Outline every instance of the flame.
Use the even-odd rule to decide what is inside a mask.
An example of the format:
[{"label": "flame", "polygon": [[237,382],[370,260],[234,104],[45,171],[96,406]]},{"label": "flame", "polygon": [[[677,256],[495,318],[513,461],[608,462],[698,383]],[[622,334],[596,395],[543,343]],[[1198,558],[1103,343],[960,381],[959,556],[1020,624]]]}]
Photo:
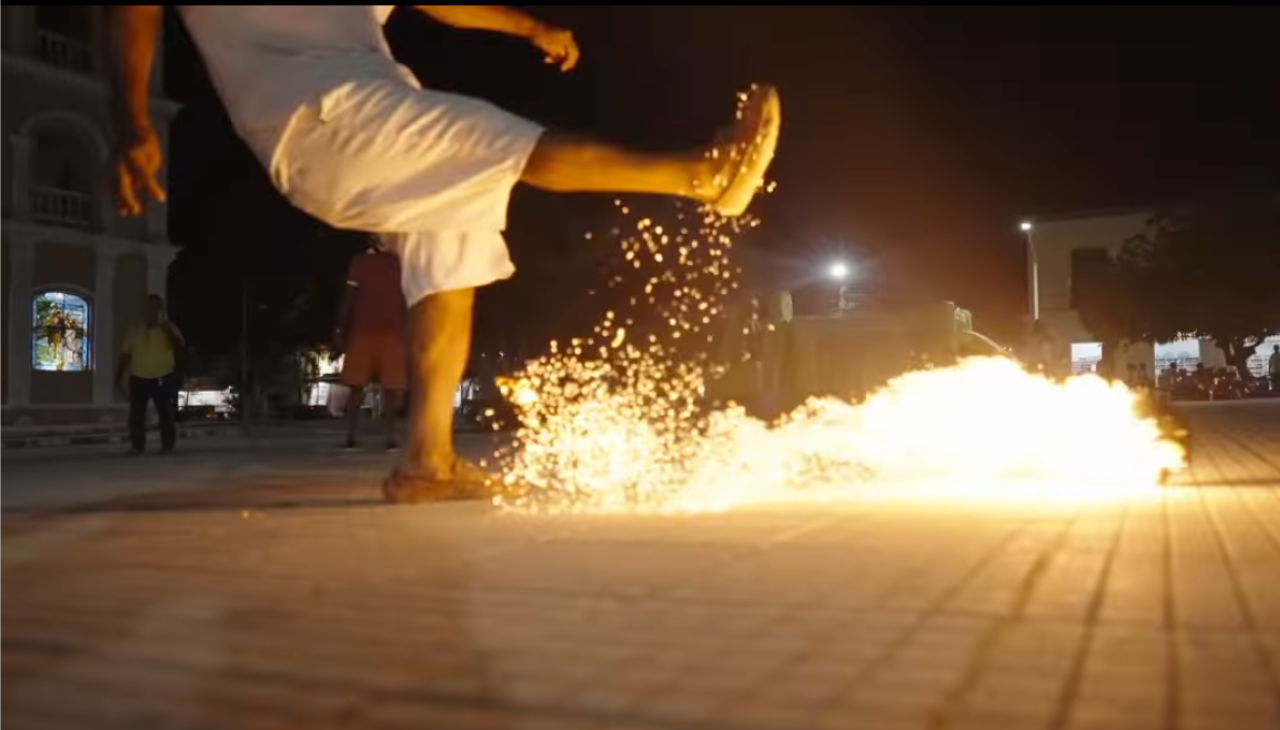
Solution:
[{"label": "flame", "polygon": [[861,404],[833,399],[814,399],[771,427],[737,413],[715,414],[701,457],[672,505],[678,509],[722,509],[749,503],[798,500],[843,501],[873,498],[976,499],[1078,501],[1157,494],[1162,473],[1180,470],[1185,456],[1180,445],[1163,438],[1156,422],[1136,415],[1137,397],[1122,384],[1087,375],[1058,382],[1027,372],[1008,358],[970,358],[950,368],[916,371],[896,378]]},{"label": "flame", "polygon": [[545,390],[537,408],[526,409],[520,447],[506,469],[507,483],[526,487],[503,501],[512,506],[550,510],[704,512],[768,502],[852,501],[890,497],[914,499],[1010,499],[1071,501],[1124,498],[1157,493],[1161,473],[1182,468],[1182,447],[1163,438],[1155,422],[1136,414],[1136,396],[1123,385],[1090,375],[1057,382],[1026,371],[1006,358],[973,358],[948,368],[911,372],[894,380],[860,404],[831,398],[815,399],[771,425],[733,408],[700,417],[689,410],[685,387],[697,380],[695,373],[637,356],[644,377],[622,383],[606,363],[542,362],[575,385]]},{"label": "flame", "polygon": [[[608,311],[591,336],[551,345],[551,354],[528,363],[523,372],[498,383],[521,417],[514,445],[498,455],[506,488],[497,503],[527,510],[705,512],[767,502],[851,501],[882,498],[1080,500],[1124,498],[1157,493],[1161,475],[1183,468],[1182,447],[1163,438],[1155,421],[1139,414],[1136,395],[1123,385],[1090,375],[1057,381],[1029,372],[1008,358],[973,358],[948,367],[902,374],[860,403],[815,398],[773,424],[750,417],[738,406],[706,414],[703,408],[704,378],[716,370],[707,357],[687,352],[690,341],[714,343],[707,326],[723,315],[739,269],[730,262],[733,240],[759,222],[750,218],[727,220],[702,209],[692,213],[679,203],[673,221],[664,226],[637,214],[632,233],[615,228],[625,269],[643,274],[624,312]],[[628,277],[612,277],[609,287],[626,286]],[[633,216],[632,209],[615,200],[620,215]],[[645,321],[664,327],[645,333]]]}]

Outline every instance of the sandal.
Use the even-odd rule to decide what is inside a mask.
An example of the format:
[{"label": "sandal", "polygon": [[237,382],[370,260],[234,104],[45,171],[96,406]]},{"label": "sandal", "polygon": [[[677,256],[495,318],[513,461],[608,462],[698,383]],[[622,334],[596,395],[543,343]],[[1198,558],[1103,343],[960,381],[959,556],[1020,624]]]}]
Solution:
[{"label": "sandal", "polygon": [[727,217],[737,217],[744,213],[764,181],[764,177],[775,154],[781,127],[781,102],[777,89],[770,85],[753,85],[741,108],[737,122],[728,130],[729,164],[721,174],[727,177],[723,191],[710,207],[718,214]]},{"label": "sandal", "polygon": [[496,492],[496,480],[492,475],[475,465],[458,458],[453,464],[451,476],[441,478],[408,473],[398,468],[383,481],[382,488],[384,499],[390,504],[414,504],[443,501],[490,499]]}]

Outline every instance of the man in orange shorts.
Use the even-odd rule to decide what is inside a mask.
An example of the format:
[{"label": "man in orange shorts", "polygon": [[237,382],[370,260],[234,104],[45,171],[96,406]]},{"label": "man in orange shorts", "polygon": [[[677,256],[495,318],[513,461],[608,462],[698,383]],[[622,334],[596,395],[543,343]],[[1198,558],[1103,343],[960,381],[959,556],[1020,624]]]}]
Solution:
[{"label": "man in orange shorts", "polygon": [[356,256],[349,266],[345,291],[340,306],[338,323],[334,337],[335,346],[344,353],[342,383],[350,389],[345,411],[347,422],[346,449],[355,449],[358,423],[366,389],[376,379],[382,387],[382,407],[387,451],[398,451],[395,429],[397,416],[407,384],[407,354],[404,346],[407,308],[400,284],[400,265],[396,256],[384,250],[376,242],[367,251]]},{"label": "man in orange shorts", "polygon": [[[480,100],[421,86],[411,71],[394,61],[381,28],[396,6],[183,6],[177,7],[233,125],[280,191],[294,206],[337,228],[374,232],[401,259],[403,291],[409,306],[408,335],[413,380],[410,427],[403,463],[382,486],[387,500],[408,503],[484,492],[489,475],[457,457],[452,439],[453,401],[469,355],[474,291],[515,273],[503,238],[510,192],[517,182],[558,193],[634,193],[677,196],[697,201],[721,216],[741,216],[763,183],[781,131],[781,101],[775,88],[760,84],[742,98],[736,119],[703,146],[664,153],[641,151],[545,127]],[[124,215],[140,215],[146,197],[165,198],[158,178],[164,152],[150,119],[150,76],[162,6],[109,6],[108,27],[117,136],[116,176]],[[411,6],[434,20],[460,29],[489,31],[526,39],[554,66],[566,71],[578,64],[579,50],[571,31],[546,24],[510,6]]]}]

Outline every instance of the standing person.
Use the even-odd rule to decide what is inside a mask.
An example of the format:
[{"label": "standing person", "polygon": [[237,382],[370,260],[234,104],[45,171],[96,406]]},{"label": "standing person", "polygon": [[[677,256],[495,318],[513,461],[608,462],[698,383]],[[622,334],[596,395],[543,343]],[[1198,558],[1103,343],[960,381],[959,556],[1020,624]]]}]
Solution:
[{"label": "standing person", "polygon": [[[413,381],[410,434],[403,462],[382,487],[391,502],[410,502],[483,493],[490,476],[457,457],[452,440],[453,402],[469,353],[475,288],[510,277],[514,271],[503,236],[510,192],[517,181],[554,192],[640,193],[678,196],[704,203],[721,216],[741,216],[762,185],[781,132],[781,104],[774,87],[758,86],[742,98],[736,121],[701,148],[663,154],[643,152],[548,129],[480,100],[421,87],[411,71],[393,60],[381,29],[395,6],[178,6],[234,126],[267,171],[276,188],[297,207],[337,228],[377,232],[402,261],[402,290],[409,305],[409,340]],[[163,151],[150,120],[148,89],[162,6],[110,6],[109,30],[119,148],[116,169],[123,214],[140,214],[143,196],[165,199],[158,178]],[[552,64],[567,72],[577,64],[580,52],[572,34],[506,6],[413,6],[434,20],[457,28],[492,31],[527,39]]]},{"label": "standing person", "polygon": [[346,286],[339,309],[339,320],[334,336],[335,346],[344,353],[342,383],[350,389],[345,411],[347,422],[347,437],[345,448],[354,450],[361,408],[366,389],[376,378],[382,388],[382,414],[385,427],[387,451],[397,451],[396,419],[407,384],[407,355],[405,346],[406,304],[400,285],[400,264],[395,255],[382,249],[374,238],[374,245],[354,258],[348,268]]},{"label": "standing person", "polygon": [[167,317],[162,296],[152,294],[147,297],[144,319],[130,328],[126,333],[121,356],[116,369],[116,387],[128,395],[129,405],[128,421],[131,446],[126,455],[141,455],[146,449],[146,411],[148,403],[153,403],[158,416],[161,435],[161,454],[171,453],[176,445],[175,413],[177,380],[175,375],[176,355],[183,345],[184,339],[179,329]]},{"label": "standing person", "polygon": [[1273,393],[1280,394],[1280,345],[1275,345],[1268,361],[1268,373],[1271,385],[1271,389]]},{"label": "standing person", "polygon": [[1029,360],[1036,370],[1046,376],[1052,377],[1057,375],[1056,342],[1044,324],[1042,320],[1035,320],[1032,324],[1029,337]]}]

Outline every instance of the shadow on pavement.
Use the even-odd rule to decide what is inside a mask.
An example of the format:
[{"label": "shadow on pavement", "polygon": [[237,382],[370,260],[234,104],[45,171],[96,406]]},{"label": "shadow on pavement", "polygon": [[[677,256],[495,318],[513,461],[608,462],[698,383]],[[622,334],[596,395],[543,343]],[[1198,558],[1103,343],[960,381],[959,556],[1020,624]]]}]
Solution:
[{"label": "shadow on pavement", "polygon": [[50,517],[91,514],[231,512],[263,512],[287,510],[326,510],[386,506],[375,482],[355,486],[345,482],[342,486],[311,483],[283,485],[261,483],[227,488],[202,490],[198,492],[158,493],[62,506],[9,508],[1,511],[5,517]]},{"label": "shadow on pavement", "polygon": [[[237,486],[233,491],[132,499],[44,512],[67,517],[55,526],[39,519],[30,533],[5,531],[3,693],[3,725],[20,730],[53,727],[91,730],[134,730],[147,727],[475,727],[510,728],[502,709],[502,686],[493,672],[492,646],[479,636],[474,593],[474,559],[465,528],[428,510],[355,510],[334,520],[315,512],[310,519],[225,521],[212,511],[348,508],[379,504],[376,489],[365,485],[258,485]],[[136,512],[202,512],[180,522],[141,518]]]},{"label": "shadow on pavement", "polygon": [[1195,487],[1209,490],[1225,488],[1249,487],[1266,488],[1273,488],[1277,485],[1274,477],[1261,477],[1207,480],[1202,482],[1191,476],[1182,476],[1171,479],[1166,486],[1171,488],[1186,487]]}]

